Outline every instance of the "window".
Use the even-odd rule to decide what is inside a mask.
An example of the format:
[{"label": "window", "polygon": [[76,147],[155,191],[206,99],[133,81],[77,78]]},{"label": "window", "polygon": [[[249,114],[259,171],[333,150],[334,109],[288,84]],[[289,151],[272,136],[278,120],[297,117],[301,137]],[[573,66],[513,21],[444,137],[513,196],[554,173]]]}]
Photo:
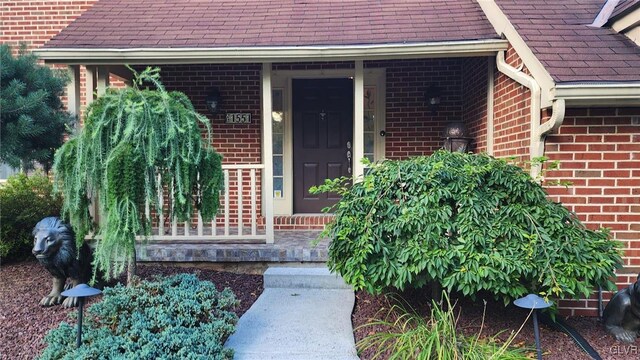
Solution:
[{"label": "window", "polygon": [[375,148],[374,144],[375,140],[375,133],[376,93],[375,86],[366,86],[364,89],[364,156],[372,162],[374,161]]},{"label": "window", "polygon": [[284,110],[283,89],[272,89],[272,107],[273,159],[273,195],[275,199],[283,198],[284,192]]}]

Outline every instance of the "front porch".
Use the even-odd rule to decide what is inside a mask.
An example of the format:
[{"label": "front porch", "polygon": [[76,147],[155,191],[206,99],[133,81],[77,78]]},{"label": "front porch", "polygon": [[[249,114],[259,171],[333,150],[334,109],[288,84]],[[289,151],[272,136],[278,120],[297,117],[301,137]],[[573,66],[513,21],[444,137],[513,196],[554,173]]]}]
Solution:
[{"label": "front porch", "polygon": [[274,243],[253,243],[240,240],[233,243],[218,243],[211,240],[200,241],[194,240],[157,240],[141,241],[137,246],[138,261],[147,262],[215,262],[226,263],[249,262],[326,262],[329,240],[325,238],[320,240],[317,245],[312,244],[318,237],[320,230],[301,230],[297,231],[274,231]]},{"label": "front porch", "polygon": [[[305,231],[322,229],[331,218],[320,211],[325,205],[304,209],[297,207],[299,199],[317,201],[305,190],[331,177],[350,176],[357,180],[364,172],[363,157],[373,162],[430,154],[443,146],[442,132],[448,123],[465,123],[472,141],[471,152],[492,151],[493,89],[492,75],[495,70],[492,56],[484,50],[461,55],[441,57],[430,54],[399,59],[308,62],[222,63],[183,64],[179,63],[150,63],[162,68],[162,81],[167,89],[184,92],[199,112],[209,117],[213,133],[212,144],[223,157],[224,182],[218,215],[214,221],[205,223],[197,212],[188,222],[170,222],[171,200],[158,193],[158,203],[164,205],[162,210],[147,207],[147,213],[153,212],[155,228],[148,249],[139,254],[143,261],[248,261],[316,261],[311,259],[323,259],[322,251],[312,254],[311,249],[291,244],[287,239],[300,237],[279,230]],[[74,80],[67,90],[71,110],[80,113],[80,93],[99,95],[122,80],[127,83],[127,72],[118,64],[101,65],[94,62],[87,65],[71,65]],[[296,84],[334,84],[340,80],[343,88],[317,87],[304,94]],[[212,112],[206,102],[213,88],[220,97],[219,112]],[[330,130],[348,123],[346,134],[330,135]],[[229,121],[229,115],[247,115],[244,122]],[[319,155],[312,159],[302,159],[300,155],[314,151]],[[346,105],[344,109],[333,109],[332,104],[341,101]],[[133,68],[140,68],[149,62],[138,60]],[[82,74],[88,81],[84,81],[84,92],[80,88]],[[216,245],[215,253],[204,244]],[[289,245],[293,245],[292,251],[281,251]],[[95,98],[90,95],[85,99],[88,104]]]}]

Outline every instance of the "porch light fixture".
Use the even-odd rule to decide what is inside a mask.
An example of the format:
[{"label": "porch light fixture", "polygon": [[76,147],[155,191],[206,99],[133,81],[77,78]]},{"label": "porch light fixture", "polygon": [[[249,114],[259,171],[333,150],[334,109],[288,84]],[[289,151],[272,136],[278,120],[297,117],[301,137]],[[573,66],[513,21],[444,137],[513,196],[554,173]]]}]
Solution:
[{"label": "porch light fixture", "polygon": [[542,359],[542,353],[540,343],[539,332],[539,328],[537,314],[539,309],[543,309],[552,306],[552,304],[541,297],[535,294],[530,294],[525,297],[521,298],[514,301],[514,305],[525,309],[529,309],[533,311],[533,315],[534,333],[537,352],[537,359],[540,360]]},{"label": "porch light fixture", "polygon": [[428,106],[431,109],[432,115],[435,115],[438,109],[441,102],[441,97],[442,89],[434,85],[430,85],[425,92],[425,99]]},{"label": "porch light fixture", "polygon": [[468,131],[464,123],[460,122],[453,122],[448,124],[445,128],[443,135],[444,144],[443,148],[448,151],[465,153],[469,151],[471,142],[474,138],[468,137]]},{"label": "porch light fixture", "polygon": [[85,284],[79,284],[71,289],[65,291],[60,294],[67,297],[77,297],[79,302],[78,313],[78,325],[76,343],[78,349],[81,344],[82,331],[83,313],[84,297],[91,297],[96,295],[101,294],[101,290],[93,288]]},{"label": "porch light fixture", "polygon": [[206,98],[206,105],[211,114],[215,115],[219,113],[221,108],[222,99],[220,95],[219,91],[217,88],[213,88],[209,91],[209,95]]}]

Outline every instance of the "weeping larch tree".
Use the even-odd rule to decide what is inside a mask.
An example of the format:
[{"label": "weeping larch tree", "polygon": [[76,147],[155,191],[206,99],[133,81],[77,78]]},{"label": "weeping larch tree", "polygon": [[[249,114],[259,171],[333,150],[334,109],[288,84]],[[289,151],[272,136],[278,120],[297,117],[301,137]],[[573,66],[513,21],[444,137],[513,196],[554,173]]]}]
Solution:
[{"label": "weeping larch tree", "polygon": [[[221,156],[211,147],[211,128],[207,118],[196,111],[184,93],[166,91],[160,80],[159,68],[148,68],[138,74],[135,70],[132,86],[121,89],[110,89],[87,108],[84,126],[55,153],[54,171],[57,190],[64,194],[63,215],[76,231],[76,243],[82,243],[90,231],[97,236],[93,263],[94,269],[103,272],[108,279],[121,274],[127,265],[135,265],[135,248],[136,236],[149,237],[151,233],[153,220],[148,207],[160,212],[164,204],[159,204],[159,192],[165,191],[171,199],[169,220],[187,221],[198,209],[205,221],[213,219],[219,206],[219,191],[222,185]],[[92,198],[97,200],[100,224],[95,224],[89,210]]]}]

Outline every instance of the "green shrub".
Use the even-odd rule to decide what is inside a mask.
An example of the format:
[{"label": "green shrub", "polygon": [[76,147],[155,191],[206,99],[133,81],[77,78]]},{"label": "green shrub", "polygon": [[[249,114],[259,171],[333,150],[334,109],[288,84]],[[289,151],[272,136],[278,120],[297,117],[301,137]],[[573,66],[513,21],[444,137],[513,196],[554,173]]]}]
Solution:
[{"label": "green shrub", "polygon": [[46,216],[59,216],[61,207],[61,197],[52,195],[53,186],[49,178],[41,174],[30,176],[23,174],[16,174],[8,179],[6,183],[0,185],[0,257],[4,260],[14,260],[29,256],[33,241],[31,232],[36,223]]},{"label": "green shrub", "polygon": [[594,231],[586,229],[575,216],[560,204],[550,201],[542,187],[520,168],[489,156],[439,151],[429,157],[419,157],[401,161],[386,161],[371,168],[361,181],[348,188],[341,188],[341,180],[328,181],[313,191],[340,191],[344,198],[334,207],[335,219],[324,231],[332,240],[329,250],[329,266],[356,288],[378,293],[388,287],[401,290],[407,287],[420,287],[431,281],[439,282],[444,288],[472,296],[483,289],[508,302],[530,292],[562,298],[590,294],[594,285],[599,284],[609,289],[616,289],[612,281],[614,268],[621,263],[618,242],[609,240],[607,230]]},{"label": "green shrub", "polygon": [[135,286],[127,287],[120,285],[105,289],[102,301],[93,305],[88,309],[83,328],[82,346],[76,350],[76,327],[63,322],[58,328],[50,331],[45,338],[48,346],[41,355],[41,359],[212,359],[233,359],[233,349],[223,349],[224,342],[234,332],[238,317],[231,311],[238,303],[230,288],[218,293],[214,284],[208,281],[200,281],[195,275],[181,274],[163,279],[159,278],[154,281],[144,281]]},{"label": "green shrub", "polygon": [[[528,359],[527,354],[528,349],[511,347],[517,333],[512,333],[505,342],[497,338],[497,334],[480,339],[482,335],[482,325],[478,334],[471,336],[466,336],[458,332],[455,306],[450,303],[445,293],[446,310],[440,308],[436,302],[432,302],[431,313],[427,319],[409,307],[395,304],[391,307],[384,319],[375,320],[360,327],[365,329],[372,328],[372,332],[356,344],[359,351],[364,351],[370,348],[375,349],[374,360],[388,355],[388,359],[419,360],[437,359],[442,360],[456,359],[475,360],[521,360]],[[387,330],[378,331],[380,327]]]},{"label": "green shrub", "polygon": [[0,151],[0,162],[8,164],[15,168],[31,169],[37,163],[41,164],[46,170],[50,169],[53,159],[54,151],[62,145],[67,126],[71,124],[73,119],[65,110],[61,97],[64,93],[65,86],[69,78],[65,71],[55,70],[46,65],[40,64],[38,58],[34,54],[27,51],[26,44],[21,45],[17,56],[13,56],[13,52],[9,44],[0,44],[0,104]]}]

